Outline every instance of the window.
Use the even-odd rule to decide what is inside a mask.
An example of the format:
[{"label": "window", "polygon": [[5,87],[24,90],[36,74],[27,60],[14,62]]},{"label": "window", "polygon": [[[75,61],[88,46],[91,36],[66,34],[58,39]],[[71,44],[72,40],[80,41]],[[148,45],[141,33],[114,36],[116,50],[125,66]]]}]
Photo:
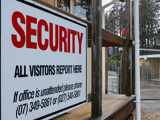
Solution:
[{"label": "window", "polygon": [[58,7],[64,10],[65,11],[70,12],[70,0],[57,0],[57,7]]},{"label": "window", "polygon": [[74,11],[73,9],[74,15],[75,15],[81,18],[86,20],[91,21],[91,0],[74,0]]}]

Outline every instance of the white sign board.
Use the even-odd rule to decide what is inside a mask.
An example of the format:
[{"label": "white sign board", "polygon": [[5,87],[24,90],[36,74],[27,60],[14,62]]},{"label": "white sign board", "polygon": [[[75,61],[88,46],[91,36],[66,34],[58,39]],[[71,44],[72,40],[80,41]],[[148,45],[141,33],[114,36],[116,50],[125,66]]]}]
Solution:
[{"label": "white sign board", "polygon": [[43,119],[47,119],[52,118],[56,116],[72,109],[86,103],[87,101],[87,25],[74,19],[60,13],[30,0],[1,0],[1,120],[20,120]]}]

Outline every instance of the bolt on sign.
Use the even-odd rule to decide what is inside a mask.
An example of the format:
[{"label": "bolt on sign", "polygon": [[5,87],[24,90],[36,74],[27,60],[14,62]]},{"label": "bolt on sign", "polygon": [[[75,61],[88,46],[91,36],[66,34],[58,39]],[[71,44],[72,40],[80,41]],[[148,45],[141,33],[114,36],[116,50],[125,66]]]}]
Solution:
[{"label": "bolt on sign", "polygon": [[87,25],[83,23],[51,9],[46,7],[31,0],[1,0],[1,47],[1,116],[1,120],[20,120],[43,119],[49,119],[61,114],[74,108],[84,104],[87,102]]}]

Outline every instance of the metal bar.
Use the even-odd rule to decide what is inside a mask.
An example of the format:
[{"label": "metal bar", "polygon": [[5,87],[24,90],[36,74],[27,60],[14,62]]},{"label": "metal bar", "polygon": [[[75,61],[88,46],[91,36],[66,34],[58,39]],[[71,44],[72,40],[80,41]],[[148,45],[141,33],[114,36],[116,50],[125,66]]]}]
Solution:
[{"label": "metal bar", "polygon": [[160,51],[159,49],[140,49],[140,51]]},{"label": "metal bar", "polygon": [[[106,78],[105,73],[106,73],[105,64],[106,64],[105,59],[105,54],[106,56],[105,51],[106,50],[105,47],[102,47],[102,93],[105,94],[105,88],[106,90],[105,86],[106,88],[105,82]],[[105,29],[105,12],[103,8],[102,11],[102,28]]]},{"label": "metal bar", "polygon": [[135,29],[135,70],[136,74],[135,72],[136,87],[136,120],[141,120],[141,116],[140,105],[140,67],[139,62],[140,64],[139,55],[139,44],[140,46],[139,41],[139,0],[134,0],[134,13]]},{"label": "metal bar", "polygon": [[92,118],[97,118],[101,116],[102,114],[102,23],[101,12],[102,10],[101,5],[101,0],[92,0],[92,109],[91,107],[92,114]]},{"label": "metal bar", "polygon": [[141,101],[145,100],[143,101],[150,100],[160,100],[160,99],[141,99]]}]

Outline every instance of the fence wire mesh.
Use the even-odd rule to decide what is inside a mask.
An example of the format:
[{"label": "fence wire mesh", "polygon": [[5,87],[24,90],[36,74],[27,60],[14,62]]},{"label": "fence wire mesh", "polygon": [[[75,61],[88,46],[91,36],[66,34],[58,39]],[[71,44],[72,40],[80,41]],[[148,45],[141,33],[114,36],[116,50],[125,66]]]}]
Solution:
[{"label": "fence wire mesh", "polygon": [[108,78],[107,83],[108,81],[107,92],[109,94],[119,94],[120,92],[120,71],[121,71],[120,67],[122,62],[121,59],[121,54],[123,53],[119,52],[116,50],[114,51],[117,51],[118,52],[112,53],[110,53],[111,48],[110,50],[109,48],[109,56],[106,61],[108,62],[108,72],[107,70],[108,74]]},{"label": "fence wire mesh", "polygon": [[[125,85],[127,80],[125,78],[125,74],[127,74],[125,70],[125,66],[127,65],[125,61],[125,53],[124,48],[120,48],[117,53],[115,53],[109,56],[107,62],[108,60],[108,94],[126,94],[126,88],[127,86]],[[135,64],[134,59],[134,49],[133,49],[131,54],[132,54],[131,60],[132,62],[132,78],[133,84],[132,82],[133,87],[132,85],[132,92],[133,90],[132,94],[136,94],[134,93],[135,89],[134,82],[135,81],[134,74],[135,76],[134,62]]]},{"label": "fence wire mesh", "polygon": [[[149,99],[147,100],[156,99],[160,99],[160,50],[152,49],[140,49],[140,74],[141,92],[141,99]],[[107,90],[108,94],[125,94],[125,79],[124,75],[126,74],[124,68],[125,64],[124,59],[124,52],[123,50],[120,52],[112,55],[107,58],[108,64],[108,85]],[[135,77],[135,68],[134,55],[134,50],[133,48],[132,59],[132,82],[133,86],[132,89],[133,93],[131,94],[134,94],[135,88],[134,82],[135,80],[134,75]]]},{"label": "fence wire mesh", "polygon": [[140,73],[141,89],[141,99],[160,99],[160,50],[150,49],[140,49]]}]

